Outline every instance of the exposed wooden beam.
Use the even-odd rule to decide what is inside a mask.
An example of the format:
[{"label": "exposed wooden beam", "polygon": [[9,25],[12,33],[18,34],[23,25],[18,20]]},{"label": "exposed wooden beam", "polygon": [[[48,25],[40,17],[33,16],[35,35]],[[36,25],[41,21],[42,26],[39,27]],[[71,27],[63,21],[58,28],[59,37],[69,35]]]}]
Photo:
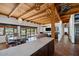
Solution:
[{"label": "exposed wooden beam", "polygon": [[38,11],[36,11],[38,12],[33,15],[26,17],[26,19],[29,18],[33,17],[39,14],[44,12],[47,8],[47,4],[43,4],[39,7],[42,8]]},{"label": "exposed wooden beam", "polygon": [[53,11],[50,5],[50,8],[48,5],[48,13],[51,18],[52,16],[52,12],[54,12],[54,14],[53,14],[55,18],[56,21],[55,22],[62,20],[61,19],[56,7],[55,7]]},{"label": "exposed wooden beam", "polygon": [[[74,6],[73,4],[73,7],[71,3],[72,8],[68,11],[65,13],[63,13],[65,14],[61,16],[61,19],[65,19],[64,20],[64,22],[67,20],[69,20],[71,14],[75,14],[79,13],[79,4]],[[62,20],[62,21],[63,21],[63,20]]]},{"label": "exposed wooden beam", "polygon": [[41,24],[49,23],[51,22],[45,19],[42,19],[38,21],[34,21],[34,22],[43,23]]},{"label": "exposed wooden beam", "polygon": [[63,24],[64,23],[68,23],[69,21],[69,19],[62,19]]},{"label": "exposed wooden beam", "polygon": [[[8,17],[8,15],[3,13],[0,13],[0,15],[2,15]],[[11,16],[14,18],[17,18],[13,16]]]},{"label": "exposed wooden beam", "polygon": [[17,18],[20,18],[29,12],[35,9],[35,6],[29,6],[27,3],[26,6],[27,4],[30,8],[30,9],[26,11]]},{"label": "exposed wooden beam", "polygon": [[23,3],[26,5],[30,7],[36,6],[35,5],[35,3]]},{"label": "exposed wooden beam", "polygon": [[71,19],[67,17],[68,18],[63,18],[62,21],[65,20],[63,21],[69,20]]},{"label": "exposed wooden beam", "polygon": [[51,21],[49,19],[45,18],[41,19],[39,19],[33,20],[31,21],[37,21],[42,22]]},{"label": "exposed wooden beam", "polygon": [[[18,17],[20,18],[31,11],[35,9],[35,4],[32,8],[30,5],[30,9],[25,12],[21,15]],[[34,16],[35,16],[35,14],[31,16],[30,17]],[[40,6],[41,7],[43,4],[40,5]],[[38,12],[37,14],[39,14]],[[27,5],[28,5],[28,4],[27,3]],[[41,13],[41,12],[40,11],[40,13]],[[29,18],[29,17],[28,17],[28,18]]]},{"label": "exposed wooden beam", "polygon": [[34,21],[44,23],[49,23],[51,21],[48,17],[45,17],[37,19],[33,20],[30,21]]},{"label": "exposed wooden beam", "polygon": [[47,16],[47,14],[48,13],[44,12],[42,13],[30,18],[26,18],[30,20],[31,19],[38,19],[38,18]]},{"label": "exposed wooden beam", "polygon": [[33,20],[45,18],[47,15],[45,15],[32,19]]},{"label": "exposed wooden beam", "polygon": [[26,14],[34,9],[34,7],[30,8],[30,9],[26,11],[17,18],[20,18]]},{"label": "exposed wooden beam", "polygon": [[69,15],[79,13],[79,6],[74,8],[73,8],[68,11],[64,13],[65,14],[60,16],[62,16],[66,15],[64,16]]},{"label": "exposed wooden beam", "polygon": [[65,14],[61,15],[62,22],[64,18],[64,22],[67,20],[69,20],[71,14],[74,14],[79,13],[79,4],[71,3],[73,4],[69,3],[71,4],[67,3],[66,5],[70,6],[72,8],[68,11],[63,13]]},{"label": "exposed wooden beam", "polygon": [[45,15],[32,19],[24,19],[27,20],[31,20],[29,21],[34,20],[47,16]]},{"label": "exposed wooden beam", "polygon": [[65,16],[61,16],[62,22],[66,23],[65,22],[67,23],[69,21],[70,17],[70,15],[63,15]]},{"label": "exposed wooden beam", "polygon": [[[56,9],[55,8],[55,14],[53,14],[53,15],[57,14],[55,15],[58,16],[59,20],[61,20],[59,14],[58,14]],[[43,16],[35,18],[34,19],[35,22],[37,20],[38,22],[38,18],[41,18]],[[41,20],[40,20],[41,22],[43,21]],[[45,21],[46,21],[46,20],[45,19]]]},{"label": "exposed wooden beam", "polygon": [[71,9],[67,12],[64,14],[72,14],[79,13],[79,7],[77,8],[73,8]]},{"label": "exposed wooden beam", "polygon": [[34,20],[44,19],[48,19],[48,17],[44,16],[45,17],[40,17],[32,20]]},{"label": "exposed wooden beam", "polygon": [[66,15],[62,15],[61,18],[61,19],[65,19],[65,20],[70,18],[70,15],[79,13],[79,9],[77,8],[73,8],[66,13],[64,14]]},{"label": "exposed wooden beam", "polygon": [[10,18],[14,12],[22,5],[24,4],[22,3],[21,3],[17,5],[16,8],[13,9],[9,15]]},{"label": "exposed wooden beam", "polygon": [[34,21],[45,22],[50,22],[51,21],[50,18],[46,17],[42,17],[42,18],[31,20]]},{"label": "exposed wooden beam", "polygon": [[66,3],[65,5],[72,7],[70,8],[74,8],[77,7],[75,8],[79,7],[79,4],[77,3]]},{"label": "exposed wooden beam", "polygon": [[0,15],[3,15],[8,17],[8,15],[3,13],[0,13]]},{"label": "exposed wooden beam", "polygon": [[33,18],[31,17],[37,16],[45,12],[47,10],[44,10],[40,11],[40,12],[28,17],[25,19]]},{"label": "exposed wooden beam", "polygon": [[42,19],[37,21],[36,20],[32,20],[35,22],[44,23],[49,21],[45,19]]},{"label": "exposed wooden beam", "polygon": [[68,5],[66,6],[74,7],[79,6],[79,4],[77,3],[61,3],[61,6]]},{"label": "exposed wooden beam", "polygon": [[55,15],[59,21],[61,20],[63,19],[61,19],[56,7],[55,8]]},{"label": "exposed wooden beam", "polygon": [[60,19],[69,19],[70,17],[70,15],[65,15],[60,17],[62,18]]}]

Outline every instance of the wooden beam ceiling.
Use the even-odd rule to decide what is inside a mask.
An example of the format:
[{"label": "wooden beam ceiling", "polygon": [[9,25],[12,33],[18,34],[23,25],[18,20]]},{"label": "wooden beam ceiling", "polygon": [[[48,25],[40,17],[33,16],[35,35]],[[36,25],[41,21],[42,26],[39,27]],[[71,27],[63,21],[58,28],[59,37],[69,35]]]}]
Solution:
[{"label": "wooden beam ceiling", "polygon": [[48,15],[47,14],[44,10],[44,12],[40,13],[37,15],[33,17],[29,18],[26,19],[30,20],[35,19]]},{"label": "wooden beam ceiling", "polygon": [[[39,18],[36,16],[41,16],[39,15],[45,16],[41,14],[45,13],[46,10],[42,10],[44,11],[40,11],[40,12],[35,14],[31,16],[26,18],[27,19],[32,19],[33,18],[34,19]],[[35,17],[36,17],[37,18],[35,18]]]},{"label": "wooden beam ceiling", "polygon": [[50,21],[49,18],[45,17],[42,18],[33,20],[31,21],[42,21],[47,22],[45,21]]},{"label": "wooden beam ceiling", "polygon": [[55,8],[55,16],[57,17],[58,21],[63,20],[61,19],[56,7]]},{"label": "wooden beam ceiling", "polygon": [[65,4],[71,7],[67,12],[65,12],[60,16],[63,22],[68,22],[70,17],[70,15],[79,13],[79,4],[73,3],[68,4],[70,3]]},{"label": "wooden beam ceiling", "polygon": [[70,15],[65,15],[60,17],[62,18],[60,19],[69,19],[70,17]]},{"label": "wooden beam ceiling", "polygon": [[79,13],[79,8],[74,8],[70,9],[67,13],[66,11],[65,15],[69,15]]},{"label": "wooden beam ceiling", "polygon": [[34,20],[44,19],[48,19],[48,17],[44,16],[45,17],[40,17],[32,20]]},{"label": "wooden beam ceiling", "polygon": [[12,16],[13,13],[22,5],[24,4],[22,3],[21,3],[17,5],[16,8],[15,7],[9,15],[9,17]]},{"label": "wooden beam ceiling", "polygon": [[[65,3],[67,5],[71,7],[67,12],[63,12],[63,14],[60,14],[60,12],[58,11],[58,8],[56,8],[55,4],[54,7],[55,9],[52,9],[53,7],[52,4],[41,4],[41,6],[40,6],[40,10],[35,10],[34,6],[35,7],[35,5],[34,4],[25,4],[25,3],[20,3],[20,4],[17,4],[15,8],[14,7],[15,5],[13,4],[12,6],[9,6],[9,7],[6,6],[4,5],[4,6],[3,5],[0,5],[1,8],[2,6],[4,7],[5,6],[5,8],[2,9],[8,8],[7,10],[4,10],[4,11],[7,11],[7,10],[12,9],[10,10],[11,12],[10,13],[8,12],[8,13],[2,13],[2,14],[10,17],[12,17],[12,16],[15,17],[15,16],[18,16],[16,18],[18,17],[18,18],[21,18],[26,20],[30,20],[31,21],[31,20],[33,21],[34,20],[34,21],[40,19],[38,22],[40,22],[41,19],[44,19],[44,21],[47,21],[45,19],[46,16],[48,20],[49,18],[51,19],[52,18],[55,16],[55,21],[59,21],[59,20],[62,20],[63,22],[67,22],[69,20],[71,14],[76,14],[76,13],[79,13],[79,4],[76,4],[76,3],[74,4],[75,3],[71,4],[71,3],[68,4],[68,3]],[[61,3],[61,7],[62,5],[65,5]],[[21,10],[18,11],[18,9],[21,9]],[[9,7],[12,7],[12,8],[9,8]],[[53,12],[55,13],[53,14]],[[28,14],[30,15],[28,16]],[[50,6],[48,7],[48,6]],[[22,8],[24,8],[22,9]],[[55,15],[53,16],[53,15]],[[41,21],[41,22],[43,22]],[[59,5],[59,4],[58,4]],[[23,6],[22,5],[23,5]],[[12,10],[13,9],[13,10]],[[3,12],[3,11],[2,11]],[[21,11],[21,12],[20,12]],[[8,14],[9,13],[9,14]],[[19,14],[18,14],[19,13]],[[7,15],[6,15],[7,14]],[[32,15],[31,15],[32,14]],[[48,21],[47,22],[48,22]]]},{"label": "wooden beam ceiling", "polygon": [[62,3],[62,4],[70,6],[71,8],[75,7],[79,7],[79,3]]},{"label": "wooden beam ceiling", "polygon": [[[38,15],[44,12],[45,12],[45,11],[47,7],[45,6],[48,4],[43,4],[40,6],[40,10],[36,11],[34,7],[34,10],[31,11],[20,17],[22,18],[27,19]],[[32,16],[31,13],[30,12],[32,12]],[[30,16],[27,15],[31,14],[30,15]],[[26,17],[27,18],[25,18],[25,17]]]},{"label": "wooden beam ceiling", "polygon": [[26,11],[17,18],[22,18],[22,16],[23,16],[34,9],[34,7],[31,7],[30,9]]},{"label": "wooden beam ceiling", "polygon": [[50,23],[49,19],[40,19],[38,20],[33,20],[34,22],[43,23],[41,24],[45,23],[43,24],[47,23],[45,24]]},{"label": "wooden beam ceiling", "polygon": [[[34,6],[29,6],[31,5],[25,4],[27,5],[31,8],[30,9],[26,11],[17,18],[21,18],[21,17],[34,9],[35,9],[35,3]],[[33,4],[32,3],[32,5],[33,5]]]},{"label": "wooden beam ceiling", "polygon": [[[38,12],[32,15],[30,14],[31,16],[30,16],[27,19],[32,20],[32,19],[36,19],[41,17],[44,17],[47,16],[46,9],[47,7],[46,7],[47,4],[44,4],[40,6],[41,9],[39,11],[37,11]],[[15,17],[17,15],[18,16],[17,11],[22,11],[22,10],[19,10],[20,8],[23,7],[24,9],[25,6],[24,3],[21,3],[17,5],[15,8],[13,8],[13,10],[9,13],[9,15],[6,16],[13,17],[17,18]],[[23,13],[18,18],[22,17],[24,15],[30,12],[30,11],[34,10],[34,7],[31,8],[30,5],[27,4],[25,4],[28,5],[30,9],[28,9],[28,11],[26,11]],[[22,6],[23,4],[24,6]],[[33,9],[32,8],[33,8]],[[23,10],[24,11],[24,10]],[[20,13],[20,12],[19,12]],[[15,14],[15,15],[14,15]],[[23,19],[23,18],[22,19]]]},{"label": "wooden beam ceiling", "polygon": [[[19,18],[21,18],[28,13],[35,9],[35,3],[34,6],[30,6],[30,9],[19,16]],[[31,16],[27,17],[28,18],[29,18],[38,14],[44,11],[45,10],[41,11]],[[41,7],[43,4],[40,5],[40,6]],[[26,5],[28,5],[27,3]],[[25,18],[24,17],[24,19],[25,19]]]},{"label": "wooden beam ceiling", "polygon": [[54,6],[54,10],[53,8],[52,10],[53,6],[52,7],[53,4],[49,5],[48,6],[48,11],[47,11],[49,15],[48,17],[51,19],[53,19],[53,14],[55,18],[54,21],[57,22],[62,19],[60,17],[60,16],[55,5]]},{"label": "wooden beam ceiling", "polygon": [[44,18],[46,18],[47,15],[45,15],[41,16],[30,20],[36,20]]},{"label": "wooden beam ceiling", "polygon": [[0,3],[0,14],[8,15],[17,5],[15,2],[15,4],[11,3]]},{"label": "wooden beam ceiling", "polygon": [[[46,19],[43,21],[41,20],[43,20],[42,18],[45,18],[48,17],[46,18],[49,19],[47,18],[51,18],[48,16],[49,15],[53,16],[51,15],[51,11],[52,10],[48,9],[47,13],[48,14],[44,16],[47,16],[46,17],[42,16],[41,17],[37,17],[32,20],[39,22],[41,21],[42,22],[46,22],[45,21],[47,22],[50,23],[50,19],[47,21],[46,20]],[[62,20],[61,19],[56,9],[55,10],[55,14],[54,14],[57,18],[58,20]],[[56,20],[55,18],[55,22],[58,22]]]}]

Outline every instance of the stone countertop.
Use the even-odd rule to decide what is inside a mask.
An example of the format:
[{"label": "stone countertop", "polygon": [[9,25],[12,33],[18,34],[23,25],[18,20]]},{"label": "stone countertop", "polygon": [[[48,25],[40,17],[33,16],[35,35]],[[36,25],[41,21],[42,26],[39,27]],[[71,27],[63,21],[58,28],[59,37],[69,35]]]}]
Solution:
[{"label": "stone countertop", "polygon": [[30,56],[31,55],[38,50],[44,46],[51,41],[52,41],[52,38],[48,37],[44,37],[33,41],[22,44],[17,46],[6,49],[0,51],[0,56]]}]

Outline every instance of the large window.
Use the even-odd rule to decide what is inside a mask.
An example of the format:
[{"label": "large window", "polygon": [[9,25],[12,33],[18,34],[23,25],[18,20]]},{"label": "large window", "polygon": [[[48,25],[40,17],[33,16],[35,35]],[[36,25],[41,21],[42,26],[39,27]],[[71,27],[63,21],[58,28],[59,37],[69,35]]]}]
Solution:
[{"label": "large window", "polygon": [[37,28],[31,27],[30,26],[27,30],[27,35],[28,37],[32,37],[36,35],[37,31]]},{"label": "large window", "polygon": [[31,35],[31,30],[29,26],[27,29],[27,37],[30,37]]},{"label": "large window", "polygon": [[12,26],[9,25],[5,26],[5,35],[7,35],[8,39],[10,39],[14,37],[17,33],[17,26]]},{"label": "large window", "polygon": [[37,33],[37,28],[35,28],[35,36]]},{"label": "large window", "polygon": [[21,27],[21,38],[24,38],[22,39],[27,38],[27,34],[26,27]]},{"label": "large window", "polygon": [[37,28],[31,28],[31,36],[35,36],[37,32]]},{"label": "large window", "polygon": [[35,31],[34,28],[31,28],[31,36],[34,36],[35,35]]},{"label": "large window", "polygon": [[7,28],[5,29],[6,35],[10,35],[13,34],[13,28]]},{"label": "large window", "polygon": [[7,25],[9,26],[5,26],[5,32],[7,35],[17,33],[17,27],[15,26],[11,26]]}]

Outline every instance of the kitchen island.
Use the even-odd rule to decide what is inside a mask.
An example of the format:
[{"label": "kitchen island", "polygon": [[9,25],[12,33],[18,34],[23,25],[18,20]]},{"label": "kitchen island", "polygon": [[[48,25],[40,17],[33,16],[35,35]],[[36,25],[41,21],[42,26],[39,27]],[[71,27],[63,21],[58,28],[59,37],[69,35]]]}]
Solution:
[{"label": "kitchen island", "polygon": [[27,41],[26,43],[13,47],[6,49],[0,51],[0,56],[49,56],[54,54],[54,42],[53,38],[47,37],[43,37],[32,41]]}]

